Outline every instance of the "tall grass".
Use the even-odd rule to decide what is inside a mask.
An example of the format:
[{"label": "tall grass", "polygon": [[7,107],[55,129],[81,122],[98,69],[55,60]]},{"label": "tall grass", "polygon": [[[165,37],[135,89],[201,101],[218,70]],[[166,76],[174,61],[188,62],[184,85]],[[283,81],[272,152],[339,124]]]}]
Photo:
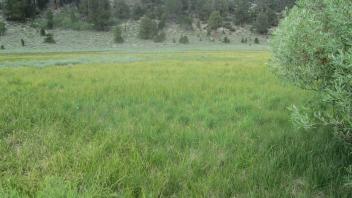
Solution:
[{"label": "tall grass", "polygon": [[[314,95],[280,83],[264,66],[270,55],[265,52],[218,51],[218,52],[155,53],[142,54],[138,53],[121,54],[112,52],[99,54],[104,58],[109,55],[113,58],[127,56],[136,58],[133,62],[84,63],[71,67],[0,67],[0,196],[73,197],[281,197],[349,197],[350,189],[344,185],[345,167],[350,163],[349,150],[326,129],[314,131],[301,131],[292,127],[287,107],[292,104],[302,104]],[[47,60],[50,55],[40,54],[25,55],[10,55],[0,60],[1,64],[5,61],[17,61],[24,57],[34,61]],[[59,54],[60,57],[70,56],[91,57],[91,53]]]}]

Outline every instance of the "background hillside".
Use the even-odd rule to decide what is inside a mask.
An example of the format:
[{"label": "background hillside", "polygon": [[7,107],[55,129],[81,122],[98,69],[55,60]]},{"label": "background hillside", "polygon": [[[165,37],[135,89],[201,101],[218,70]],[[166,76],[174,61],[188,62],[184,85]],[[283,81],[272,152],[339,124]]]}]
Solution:
[{"label": "background hillside", "polygon": [[69,47],[70,49],[95,48],[113,48],[121,45],[134,46],[138,47],[153,43],[158,46],[163,45],[173,45],[177,43],[186,44],[190,43],[200,45],[229,43],[251,45],[265,44],[271,29],[277,25],[285,10],[291,8],[296,0],[162,0],[28,0],[24,1],[18,0],[3,0],[0,4],[2,18],[0,20],[0,42],[2,49],[17,49],[25,46],[39,49],[54,48],[51,44],[56,44],[55,48]]}]

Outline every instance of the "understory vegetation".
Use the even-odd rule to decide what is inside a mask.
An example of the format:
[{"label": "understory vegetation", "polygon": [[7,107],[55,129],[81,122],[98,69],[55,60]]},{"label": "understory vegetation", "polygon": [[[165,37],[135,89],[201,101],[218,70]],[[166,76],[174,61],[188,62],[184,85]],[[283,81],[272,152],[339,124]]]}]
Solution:
[{"label": "understory vegetation", "polygon": [[[13,65],[0,68],[0,177],[0,197],[113,197],[187,197],[202,196],[225,197],[348,197],[351,190],[345,179],[350,176],[345,168],[350,162],[349,149],[325,128],[305,131],[294,128],[290,121],[290,112],[286,109],[290,104],[303,105],[308,99],[315,98],[314,94],[283,84],[264,67],[270,56],[267,52],[226,51],[210,52],[197,52],[139,53],[119,53],[115,52],[14,54],[0,57],[0,62]],[[41,63],[72,59],[90,60],[93,56],[96,60],[69,65],[49,65],[45,67],[36,67]],[[115,61],[106,63],[107,58]]]}]

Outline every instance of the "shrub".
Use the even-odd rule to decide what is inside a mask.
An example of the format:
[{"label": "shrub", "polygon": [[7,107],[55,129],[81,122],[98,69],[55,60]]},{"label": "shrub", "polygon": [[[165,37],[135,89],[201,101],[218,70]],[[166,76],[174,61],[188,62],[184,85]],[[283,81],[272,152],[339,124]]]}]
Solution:
[{"label": "shrub", "polygon": [[352,88],[352,23],[350,18],[352,7],[351,1],[331,0],[301,0],[296,7],[292,9],[286,19],[283,20],[279,27],[275,32],[271,45],[273,54],[271,64],[271,68],[279,75],[291,82],[304,89],[313,90],[320,94],[319,100],[314,102],[317,106],[311,107],[309,111],[302,114],[297,114],[295,121],[303,126],[309,127],[322,124],[330,126],[348,142],[352,143]]},{"label": "shrub", "polygon": [[117,25],[114,29],[113,34],[114,32],[114,42],[117,43],[123,43],[124,41],[123,37],[122,36],[122,32],[120,27],[118,26]]},{"label": "shrub", "polygon": [[24,39],[19,40],[21,41],[21,44],[23,48],[25,46],[25,42]]},{"label": "shrub", "polygon": [[45,40],[44,38],[44,43],[53,44],[57,43],[56,42],[54,39],[53,34],[47,34]]},{"label": "shrub", "polygon": [[139,37],[144,40],[153,39],[156,34],[157,34],[158,30],[158,28],[156,22],[150,19],[150,18],[146,16],[141,19],[139,31]]},{"label": "shrub", "polygon": [[4,45],[1,45],[0,48],[1,50],[5,50],[5,49]]},{"label": "shrub", "polygon": [[153,39],[153,41],[157,43],[161,43],[165,41],[166,39],[166,33],[164,32],[160,32],[162,33],[158,33]]},{"label": "shrub", "polygon": [[257,38],[255,38],[254,42],[255,44],[259,44],[260,42],[261,41]]},{"label": "shrub", "polygon": [[241,44],[242,42],[243,44],[248,42],[248,39],[246,38],[242,38],[241,40]]},{"label": "shrub", "polygon": [[0,36],[3,36],[4,35],[6,31],[6,27],[5,23],[0,21]]},{"label": "shrub", "polygon": [[40,31],[40,35],[42,36],[46,36],[46,32],[44,28],[41,28]]},{"label": "shrub", "polygon": [[179,43],[184,44],[188,44],[189,42],[189,40],[187,36],[181,36],[179,40]]},{"label": "shrub", "polygon": [[51,10],[48,10],[46,17],[47,22],[46,27],[48,29],[53,29],[54,25],[54,18],[53,14]]},{"label": "shrub", "polygon": [[231,42],[229,38],[225,36],[223,40],[223,43],[227,44]]}]

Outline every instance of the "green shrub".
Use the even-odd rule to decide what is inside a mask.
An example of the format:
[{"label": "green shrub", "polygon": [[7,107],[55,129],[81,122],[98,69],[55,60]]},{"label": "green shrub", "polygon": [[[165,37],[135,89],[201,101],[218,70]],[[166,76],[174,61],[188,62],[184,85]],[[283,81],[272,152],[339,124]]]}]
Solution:
[{"label": "green shrub", "polygon": [[44,28],[41,28],[40,31],[40,35],[42,36],[46,36],[46,32]]},{"label": "green shrub", "polygon": [[5,50],[5,49],[4,45],[1,45],[0,48],[1,50]]},{"label": "green shrub", "polygon": [[231,42],[229,38],[226,36],[225,36],[223,40],[223,43],[227,44]]},{"label": "green shrub", "polygon": [[248,39],[246,38],[242,38],[241,40],[241,44],[242,43],[244,44],[248,42]]},{"label": "green shrub", "polygon": [[255,38],[254,42],[255,44],[259,44],[260,42],[261,41],[257,38]]},{"label": "green shrub", "polygon": [[45,40],[44,38],[44,43],[53,44],[57,43],[56,42],[54,38],[53,34],[47,34]]},{"label": "green shrub", "polygon": [[20,41],[23,48],[25,46],[25,42],[24,39],[21,39]]},{"label": "green shrub", "polygon": [[161,43],[165,41],[166,39],[166,33],[165,32],[161,32],[157,34],[153,39],[153,41],[157,43]]},{"label": "green shrub", "polygon": [[4,22],[0,21],[0,36],[3,36],[5,34],[6,30],[6,26]]},{"label": "green shrub", "polygon": [[118,26],[116,26],[113,31],[114,35],[114,42],[117,43],[123,43],[124,41],[124,40],[122,36],[122,32],[120,27]]},{"label": "green shrub", "polygon": [[157,23],[149,18],[149,17],[146,16],[141,19],[139,31],[139,38],[146,40],[151,39],[155,38],[154,37],[158,32],[158,28]]},{"label": "green shrub", "polygon": [[320,94],[319,100],[314,102],[313,104],[319,103],[314,107],[310,106],[310,111],[300,114],[296,112],[295,121],[303,126],[308,127],[322,124],[330,126],[348,142],[352,142],[352,49],[352,23],[351,19],[352,9],[352,2],[348,0],[301,0],[296,7],[292,9],[286,19],[284,19],[275,33],[271,44],[273,53],[271,67],[276,73],[300,87],[304,89],[313,90]]},{"label": "green shrub", "polygon": [[181,36],[179,40],[179,43],[184,44],[188,44],[189,42],[189,40],[187,36]]}]

